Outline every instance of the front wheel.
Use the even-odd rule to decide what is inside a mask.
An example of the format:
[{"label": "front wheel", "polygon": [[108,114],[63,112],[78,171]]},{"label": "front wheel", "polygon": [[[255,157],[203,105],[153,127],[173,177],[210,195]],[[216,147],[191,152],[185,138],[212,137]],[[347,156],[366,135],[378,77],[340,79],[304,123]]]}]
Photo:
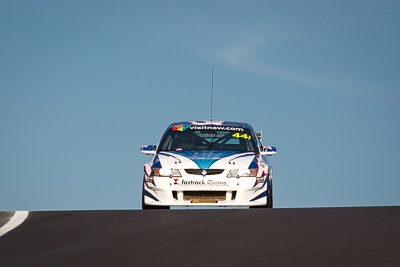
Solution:
[{"label": "front wheel", "polygon": [[273,197],[272,184],[272,180],[269,184],[267,194],[267,207],[269,208],[273,208]]}]

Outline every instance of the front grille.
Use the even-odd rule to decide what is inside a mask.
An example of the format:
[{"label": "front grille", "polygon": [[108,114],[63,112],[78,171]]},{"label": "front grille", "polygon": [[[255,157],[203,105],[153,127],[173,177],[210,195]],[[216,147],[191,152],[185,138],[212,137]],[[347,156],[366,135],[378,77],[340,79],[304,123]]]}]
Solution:
[{"label": "front grille", "polygon": [[226,199],[226,191],[185,191],[183,197],[185,201],[225,201]]},{"label": "front grille", "polygon": [[207,173],[204,175],[213,175],[220,174],[225,170],[223,169],[185,169],[186,173],[193,175],[203,175],[204,171]]}]

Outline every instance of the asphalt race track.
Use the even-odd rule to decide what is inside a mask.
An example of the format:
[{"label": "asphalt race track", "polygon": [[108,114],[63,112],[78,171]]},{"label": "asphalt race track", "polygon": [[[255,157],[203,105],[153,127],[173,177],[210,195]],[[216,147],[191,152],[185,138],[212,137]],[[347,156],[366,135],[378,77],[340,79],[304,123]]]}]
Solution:
[{"label": "asphalt race track", "polygon": [[[0,266],[364,266],[400,266],[400,207],[357,207],[346,208],[262,209],[161,210],[97,211],[74,211],[30,212],[28,217],[21,225],[0,237]],[[0,212],[0,227],[5,224],[4,219],[10,217],[10,212]]]}]

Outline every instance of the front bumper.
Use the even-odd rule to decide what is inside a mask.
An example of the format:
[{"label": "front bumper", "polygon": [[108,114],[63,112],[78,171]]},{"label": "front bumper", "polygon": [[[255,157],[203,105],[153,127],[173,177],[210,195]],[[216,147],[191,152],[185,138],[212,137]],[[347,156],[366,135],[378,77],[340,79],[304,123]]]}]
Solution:
[{"label": "front bumper", "polygon": [[148,205],[167,206],[263,206],[267,204],[267,188],[268,181],[267,176],[262,178],[250,177],[231,178],[221,175],[213,175],[211,178],[207,177],[190,176],[186,177],[151,177],[151,179],[144,180],[144,204]]}]

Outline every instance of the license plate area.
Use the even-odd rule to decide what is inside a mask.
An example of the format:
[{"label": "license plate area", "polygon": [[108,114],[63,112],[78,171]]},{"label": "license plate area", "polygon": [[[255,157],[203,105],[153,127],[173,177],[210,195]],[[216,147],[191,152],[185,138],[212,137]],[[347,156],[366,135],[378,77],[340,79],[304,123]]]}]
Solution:
[{"label": "license plate area", "polygon": [[183,200],[187,201],[191,201],[191,203],[218,203],[218,201],[225,201],[226,199],[226,191],[184,191],[183,194]]}]

